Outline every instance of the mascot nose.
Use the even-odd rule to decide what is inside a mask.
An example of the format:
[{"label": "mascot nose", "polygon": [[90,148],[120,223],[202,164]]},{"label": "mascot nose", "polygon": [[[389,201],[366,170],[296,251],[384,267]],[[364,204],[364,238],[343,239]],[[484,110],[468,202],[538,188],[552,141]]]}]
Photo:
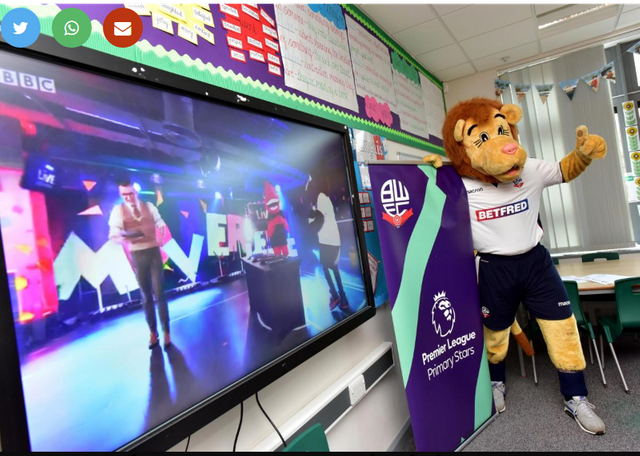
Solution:
[{"label": "mascot nose", "polygon": [[508,143],[503,146],[502,151],[505,154],[510,155],[514,155],[518,148],[517,144],[513,143]]}]

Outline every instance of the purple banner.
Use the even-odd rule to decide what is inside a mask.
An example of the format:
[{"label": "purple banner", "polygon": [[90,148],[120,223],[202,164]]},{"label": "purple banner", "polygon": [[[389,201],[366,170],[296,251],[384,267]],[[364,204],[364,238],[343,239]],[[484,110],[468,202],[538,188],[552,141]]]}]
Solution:
[{"label": "purple banner", "polygon": [[466,192],[459,175],[448,165],[437,171],[429,165],[397,164],[374,164],[369,166],[376,217],[379,221],[379,232],[400,362],[416,445],[418,451],[452,451],[473,434],[493,414],[493,401],[485,350]]}]

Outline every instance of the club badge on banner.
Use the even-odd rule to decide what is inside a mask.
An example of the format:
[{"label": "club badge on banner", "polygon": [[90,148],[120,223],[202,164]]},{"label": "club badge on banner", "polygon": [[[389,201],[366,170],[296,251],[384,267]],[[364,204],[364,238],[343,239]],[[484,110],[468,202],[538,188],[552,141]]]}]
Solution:
[{"label": "club badge on banner", "polygon": [[452,167],[446,166],[437,171],[429,165],[387,163],[369,165],[378,228],[400,363],[417,451],[453,451],[491,417],[494,409],[487,359],[483,339],[483,330],[473,251],[467,195],[461,179]]}]

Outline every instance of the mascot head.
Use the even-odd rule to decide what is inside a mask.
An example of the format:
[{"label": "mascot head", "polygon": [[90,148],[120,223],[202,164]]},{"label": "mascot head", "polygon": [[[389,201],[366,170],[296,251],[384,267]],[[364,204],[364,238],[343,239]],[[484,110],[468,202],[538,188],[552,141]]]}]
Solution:
[{"label": "mascot head", "polygon": [[264,189],[264,202],[266,209],[269,213],[274,215],[280,212],[281,208],[280,203],[280,199],[275,189],[271,183],[267,182],[266,181]]},{"label": "mascot head", "polygon": [[490,183],[509,182],[519,178],[527,158],[526,151],[519,145],[516,124],[522,117],[522,110],[515,104],[505,104],[485,98],[474,98],[467,101],[461,102],[448,111],[443,127],[443,140],[446,153],[459,175],[475,178]]}]

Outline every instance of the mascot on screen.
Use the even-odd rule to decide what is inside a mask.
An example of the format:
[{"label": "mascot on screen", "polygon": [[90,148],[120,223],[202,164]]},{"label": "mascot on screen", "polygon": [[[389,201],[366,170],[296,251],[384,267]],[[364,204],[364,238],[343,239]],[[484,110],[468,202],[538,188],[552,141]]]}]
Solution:
[{"label": "mascot on screen", "polygon": [[[558,370],[561,392],[565,398],[564,409],[579,425],[581,429],[591,434],[604,434],[605,426],[586,397],[588,393],[583,372],[586,366],[576,324],[566,290],[548,252],[539,242],[544,234],[538,218],[541,194],[544,188],[574,180],[596,159],[603,159],[607,150],[605,141],[599,136],[589,134],[585,126],[577,127],[575,149],[558,163],[529,158],[519,143],[516,125],[523,115],[520,107],[484,98],[475,98],[458,104],[448,112],[443,127],[444,148],[455,169],[461,176],[468,193],[474,248],[477,252],[478,279],[486,346],[496,408],[499,412],[505,411],[505,364],[510,332],[518,306],[522,302],[539,324],[552,362]],[[438,155],[429,155],[424,160],[439,168],[443,162]]]},{"label": "mascot on screen", "polygon": [[287,236],[289,229],[288,223],[282,210],[280,198],[274,186],[270,183],[266,181],[264,191],[264,201],[265,207],[268,213],[268,217],[267,234],[275,255],[282,256],[289,256]]}]

